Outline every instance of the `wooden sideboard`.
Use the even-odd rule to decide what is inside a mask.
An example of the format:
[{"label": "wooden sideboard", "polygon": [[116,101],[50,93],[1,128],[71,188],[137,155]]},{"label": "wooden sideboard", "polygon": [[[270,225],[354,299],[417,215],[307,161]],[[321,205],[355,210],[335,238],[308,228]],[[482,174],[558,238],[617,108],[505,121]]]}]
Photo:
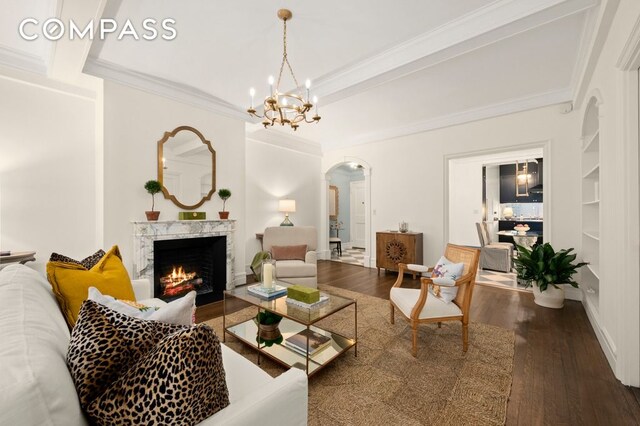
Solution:
[{"label": "wooden sideboard", "polygon": [[397,264],[402,263],[423,264],[423,234],[412,232],[402,233],[395,231],[376,232],[376,266],[379,275],[381,269],[397,271]]}]

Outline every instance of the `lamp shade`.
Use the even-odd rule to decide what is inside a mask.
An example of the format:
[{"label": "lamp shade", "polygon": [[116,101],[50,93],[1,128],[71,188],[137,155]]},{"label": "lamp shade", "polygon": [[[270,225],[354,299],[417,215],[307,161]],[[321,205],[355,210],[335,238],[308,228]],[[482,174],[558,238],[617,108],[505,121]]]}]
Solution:
[{"label": "lamp shade", "polygon": [[296,210],[296,204],[295,200],[288,199],[284,199],[279,201],[279,211],[282,212],[288,213],[295,212]]}]

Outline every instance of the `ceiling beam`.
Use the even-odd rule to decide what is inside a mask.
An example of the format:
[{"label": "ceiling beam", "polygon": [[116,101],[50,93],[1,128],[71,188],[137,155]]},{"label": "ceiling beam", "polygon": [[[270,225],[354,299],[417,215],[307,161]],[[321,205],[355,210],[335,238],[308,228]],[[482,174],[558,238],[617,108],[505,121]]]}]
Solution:
[{"label": "ceiling beam", "polygon": [[314,91],[320,98],[323,104],[331,103],[367,90],[445,61],[557,20],[589,9],[597,5],[597,0],[499,0],[427,33],[423,34],[370,57],[362,61],[322,77],[314,79]]},{"label": "ceiling beam", "polygon": [[[66,36],[52,43],[47,72],[48,77],[63,81],[76,81],[80,78],[91,47],[92,41],[89,37],[79,38],[71,40]],[[72,20],[82,28],[91,21],[98,22],[102,16],[108,0],[59,0],[57,8],[57,17],[66,24]]]}]

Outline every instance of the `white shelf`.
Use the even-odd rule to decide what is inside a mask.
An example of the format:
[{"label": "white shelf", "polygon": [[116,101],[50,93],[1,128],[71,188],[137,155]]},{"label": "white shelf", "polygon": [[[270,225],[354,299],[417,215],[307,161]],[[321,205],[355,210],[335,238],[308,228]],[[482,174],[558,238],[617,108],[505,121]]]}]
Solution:
[{"label": "white shelf", "polygon": [[584,144],[583,152],[595,152],[599,151],[599,130],[598,130],[591,136],[585,139],[587,139],[587,141],[585,145]]},{"label": "white shelf", "polygon": [[581,203],[586,206],[587,205],[598,205],[600,202],[600,200],[595,200],[591,201],[588,201]]},{"label": "white shelf", "polygon": [[583,176],[583,179],[595,179],[599,178],[599,164],[597,164]]},{"label": "white shelf", "polygon": [[588,230],[590,231],[585,230],[584,232],[583,230],[583,235],[587,236],[588,237],[597,241],[599,241],[599,231],[595,230]]},{"label": "white shelf", "polygon": [[597,264],[593,264],[589,263],[590,264],[586,265],[587,270],[589,270],[599,281],[599,268]]}]

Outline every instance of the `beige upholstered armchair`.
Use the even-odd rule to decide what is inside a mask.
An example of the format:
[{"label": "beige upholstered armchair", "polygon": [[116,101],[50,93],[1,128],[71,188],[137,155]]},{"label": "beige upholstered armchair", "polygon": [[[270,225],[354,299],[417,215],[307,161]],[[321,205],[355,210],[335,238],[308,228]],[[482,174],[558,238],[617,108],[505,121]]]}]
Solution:
[{"label": "beige upholstered armchair", "polygon": [[463,351],[467,352],[468,342],[468,325],[471,300],[477,272],[480,254],[479,249],[448,244],[444,256],[451,262],[464,264],[462,275],[446,287],[459,287],[454,299],[448,303],[429,293],[429,287],[435,285],[430,277],[421,277],[421,289],[407,288],[401,288],[405,272],[431,272],[433,268],[417,265],[398,263],[398,277],[390,292],[390,320],[393,325],[395,318],[395,307],[399,310],[402,315],[411,325],[413,333],[412,348],[412,355],[417,357],[417,328],[420,323],[438,323],[439,328],[444,321],[460,321],[462,326]]},{"label": "beige upholstered armchair", "polygon": [[481,247],[480,268],[483,269],[488,269],[506,272],[510,272],[512,268],[512,259],[514,246],[510,243],[492,242],[486,221],[481,223],[476,223],[477,230]]},{"label": "beige upholstered armchair", "polygon": [[[309,226],[279,226],[266,228],[263,237],[263,250],[271,252],[272,256],[276,261],[276,275],[277,279],[290,283],[303,285],[311,287],[317,287],[317,232],[315,227]],[[287,247],[306,245],[306,250],[299,256],[295,254],[289,256],[285,255],[279,259],[277,253],[294,253]]]}]

